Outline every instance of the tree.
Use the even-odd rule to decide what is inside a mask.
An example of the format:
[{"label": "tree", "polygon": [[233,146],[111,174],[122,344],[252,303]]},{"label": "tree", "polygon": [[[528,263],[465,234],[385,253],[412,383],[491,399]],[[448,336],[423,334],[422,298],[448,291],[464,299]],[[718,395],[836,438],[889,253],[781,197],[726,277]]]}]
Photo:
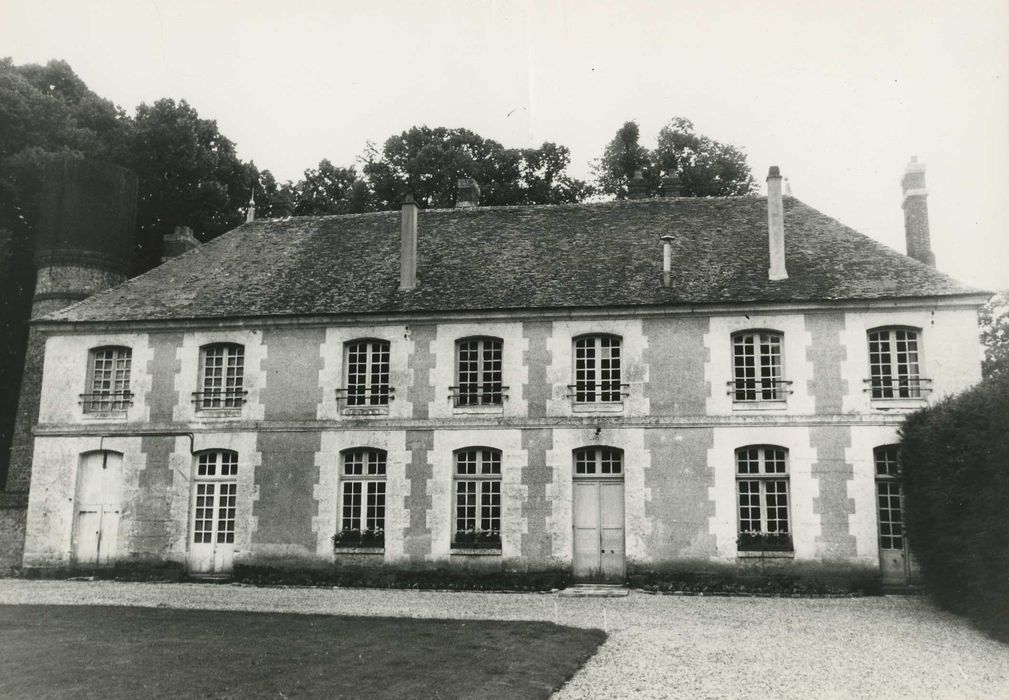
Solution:
[{"label": "tree", "polygon": [[307,215],[358,213],[368,211],[370,196],[366,182],[359,177],[354,167],[347,168],[334,166],[327,158],[319,162],[318,168],[305,170],[303,179],[291,187],[293,213],[300,216]]},{"label": "tree", "polygon": [[984,377],[1009,376],[1009,290],[1005,290],[994,295],[979,311],[979,320],[981,332],[981,339],[985,352],[985,356],[982,365],[982,373]]},{"label": "tree", "polygon": [[637,173],[641,173],[646,195],[654,196],[660,193],[662,176],[678,175],[682,196],[730,196],[748,194],[756,188],[744,153],[735,146],[721,143],[695,132],[691,121],[681,117],[675,117],[659,131],[656,148],[650,151],[639,144],[639,130],[636,122],[626,122],[605,149],[603,155],[593,166],[599,191],[623,199],[628,196],[630,183]]},{"label": "tree", "polygon": [[482,205],[540,204],[581,201],[588,193],[586,184],[565,174],[570,156],[567,148],[546,142],[538,149],[508,149],[492,139],[486,139],[468,129],[419,126],[388,138],[381,149],[370,143],[365,154],[363,171],[370,185],[375,209],[388,209],[398,207],[407,193],[411,193],[420,206],[428,208],[447,208],[455,205],[457,180],[463,177],[473,178],[480,185]]},{"label": "tree", "polygon": [[124,165],[135,171],[139,179],[138,226],[138,252],[133,271],[139,273],[159,263],[161,237],[179,225],[191,226],[198,237],[208,240],[238,225],[241,221],[258,173],[237,158],[233,143],[221,134],[215,121],[200,118],[196,110],[183,100],[161,99],[150,105],[142,104],[137,109],[130,135]]}]

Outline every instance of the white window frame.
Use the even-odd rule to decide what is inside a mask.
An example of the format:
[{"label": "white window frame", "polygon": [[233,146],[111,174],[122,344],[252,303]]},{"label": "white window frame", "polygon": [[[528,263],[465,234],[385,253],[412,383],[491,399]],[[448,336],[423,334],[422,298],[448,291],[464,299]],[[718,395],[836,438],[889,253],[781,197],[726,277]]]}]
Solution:
[{"label": "white window frame", "polygon": [[623,479],[624,473],[623,463],[624,459],[623,450],[614,447],[604,446],[589,446],[573,450],[573,473],[575,478],[606,478]]},{"label": "white window frame", "polygon": [[930,390],[931,380],[921,377],[922,356],[921,347],[922,332],[918,328],[902,326],[887,326],[868,329],[867,334],[867,343],[869,367],[869,377],[865,382],[872,401],[911,401],[923,399],[925,394]]},{"label": "white window frame", "polygon": [[569,394],[575,406],[621,407],[629,385],[623,382],[623,340],[621,336],[603,333],[593,333],[578,336],[572,339],[572,368],[573,384],[569,386]]},{"label": "white window frame", "polygon": [[[199,350],[199,389],[194,398],[197,411],[236,411],[241,410],[248,392],[244,388],[244,369],[245,349],[243,344],[229,342],[204,344]],[[213,357],[215,361],[219,354],[220,363],[209,364],[208,360]]]},{"label": "white window frame", "polygon": [[729,383],[729,393],[734,403],[748,405],[770,402],[785,403],[791,382],[784,380],[784,333],[769,329],[750,329],[731,334],[732,379]]},{"label": "white window frame", "polygon": [[[451,387],[453,404],[455,408],[502,407],[506,396],[507,387],[503,385],[503,339],[489,336],[471,336],[458,339],[455,344],[455,374],[456,386]],[[469,375],[475,376],[475,381],[464,381]],[[475,357],[463,357],[467,353],[475,353]],[[470,365],[464,371],[464,363]]]},{"label": "white window frame", "polygon": [[[906,536],[904,513],[904,497],[897,444],[875,446],[873,456],[876,478],[877,493],[878,543],[881,550],[905,550]],[[883,509],[891,514],[896,513],[898,519],[890,518],[885,521],[881,518]],[[886,507],[882,508],[882,499],[885,495],[887,499]],[[895,534],[894,526],[899,529]],[[893,500],[896,499],[896,508]],[[899,546],[893,545],[899,542]]]},{"label": "white window frame", "polygon": [[[367,447],[356,447],[342,450],[340,456],[338,531],[333,542],[337,550],[356,547],[373,548],[384,548],[387,507],[387,471],[388,453],[382,449]],[[359,532],[361,537],[346,539],[341,533]],[[357,496],[357,503],[347,502]]]},{"label": "white window frame", "polygon": [[[747,445],[734,450],[736,482],[737,546],[738,551],[792,551],[792,543],[789,454],[786,448],[775,445]],[[783,497],[784,503],[777,502],[771,503],[770,498]],[[772,508],[776,510],[773,518],[771,512]],[[784,508],[784,517],[779,513]]]},{"label": "white window frame", "polygon": [[79,397],[84,413],[113,414],[124,414],[133,403],[133,395],[130,390],[132,355],[132,349],[126,346],[108,345],[89,349],[86,385],[87,391]]},{"label": "white window frame", "polygon": [[[502,481],[503,456],[501,451],[494,448],[474,446],[453,451],[453,503],[451,548],[461,550],[482,549],[500,552],[501,544],[503,512]],[[492,527],[482,527],[489,523]]]},{"label": "white window frame", "polygon": [[343,412],[348,413],[372,410],[387,412],[389,404],[394,399],[394,389],[390,386],[391,356],[391,342],[376,338],[358,338],[345,342],[344,347],[344,388],[337,390],[337,397],[343,404]]},{"label": "white window frame", "polygon": [[[197,452],[194,479],[194,512],[191,542],[198,544],[213,544],[216,535],[216,544],[234,544],[237,518],[237,494],[238,452],[221,448]],[[199,517],[201,508],[209,511],[209,517]],[[212,499],[211,505],[207,507],[205,500],[208,496]],[[213,489],[211,493],[206,493],[208,487]]]}]

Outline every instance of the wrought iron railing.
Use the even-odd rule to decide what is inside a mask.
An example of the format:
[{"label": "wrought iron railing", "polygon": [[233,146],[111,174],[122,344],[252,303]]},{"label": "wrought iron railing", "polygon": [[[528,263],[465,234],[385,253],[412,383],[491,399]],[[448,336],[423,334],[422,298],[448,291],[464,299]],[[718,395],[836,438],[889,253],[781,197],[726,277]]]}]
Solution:
[{"label": "wrought iron railing", "polygon": [[385,385],[363,385],[335,389],[338,403],[345,408],[364,408],[386,406],[395,399],[395,388]]},{"label": "wrought iron railing", "polygon": [[784,401],[788,394],[792,394],[791,380],[753,378],[753,379],[736,380],[727,382],[727,394],[731,396],[735,402]]},{"label": "wrought iron railing", "polygon": [[450,386],[449,398],[455,407],[492,406],[501,406],[508,397],[508,387],[498,383],[474,384],[462,384],[458,386]]},{"label": "wrought iron railing", "polygon": [[114,391],[80,394],[80,403],[85,413],[112,412],[126,411],[133,403],[133,393],[128,391]]},{"label": "wrought iron railing", "polygon": [[585,382],[567,385],[568,391],[565,397],[573,399],[574,403],[618,403],[628,396],[630,384],[616,381],[600,381],[598,382]]},{"label": "wrought iron railing", "polygon": [[212,390],[200,392],[193,392],[193,402],[198,410],[231,409],[239,409],[246,402],[247,390],[232,388]]},{"label": "wrought iron railing", "polygon": [[864,391],[870,393],[871,399],[920,399],[932,391],[932,379],[916,377],[900,377],[885,375],[862,380],[865,385]]}]

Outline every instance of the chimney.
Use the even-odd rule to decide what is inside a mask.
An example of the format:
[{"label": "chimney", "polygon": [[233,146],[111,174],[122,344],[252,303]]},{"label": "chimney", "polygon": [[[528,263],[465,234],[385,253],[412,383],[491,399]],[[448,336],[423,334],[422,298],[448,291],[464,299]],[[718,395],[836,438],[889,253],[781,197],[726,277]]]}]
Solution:
[{"label": "chimney", "polygon": [[479,186],[475,180],[471,178],[459,178],[457,181],[457,187],[456,208],[461,208],[478,207],[480,204],[480,190]]},{"label": "chimney", "polygon": [[660,239],[663,243],[663,285],[668,288],[671,284],[671,243],[674,237],[670,235],[665,235],[660,237]]},{"label": "chimney", "polygon": [[647,195],[647,185],[643,178],[641,170],[637,170],[628,187],[628,199],[644,199]]},{"label": "chimney", "polygon": [[927,205],[927,192],[925,182],[925,164],[917,162],[917,157],[913,156],[905,168],[901,183],[903,194],[902,206],[904,214],[907,255],[935,268],[935,258],[930,246],[930,238]]},{"label": "chimney", "polygon": [[189,251],[199,247],[200,243],[193,235],[191,227],[186,226],[176,226],[173,233],[164,235],[161,262],[163,263],[172,258],[177,257]]},{"label": "chimney", "polygon": [[248,205],[246,217],[246,222],[252,222],[255,218],[255,210],[254,191],[254,187],[250,193],[250,199]]},{"label": "chimney", "polygon": [[782,179],[778,166],[771,166],[766,180],[768,191],[767,201],[769,252],[770,256],[769,279],[773,281],[788,279],[785,263],[785,250],[783,216]]},{"label": "chimney", "polygon": [[677,173],[673,172],[672,174],[663,177],[661,183],[661,193],[663,197],[678,197],[683,196],[683,192],[682,183]]},{"label": "chimney", "polygon": [[411,194],[407,194],[401,208],[401,243],[400,266],[400,290],[412,290],[416,287],[417,279],[417,224],[418,208]]}]

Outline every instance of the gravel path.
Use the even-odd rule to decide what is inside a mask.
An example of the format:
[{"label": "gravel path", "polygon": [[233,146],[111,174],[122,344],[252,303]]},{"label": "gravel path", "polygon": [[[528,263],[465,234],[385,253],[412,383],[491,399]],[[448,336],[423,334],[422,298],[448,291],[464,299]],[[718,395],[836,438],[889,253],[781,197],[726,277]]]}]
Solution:
[{"label": "gravel path", "polygon": [[470,619],[526,619],[554,621],[567,625],[605,628],[611,635],[598,654],[556,695],[556,700],[640,698],[1009,698],[1009,648],[974,631],[966,622],[942,612],[918,597],[839,599],[744,598],[656,596],[633,592],[626,598],[589,599],[530,594],[461,593],[355,589],[260,588],[235,585],[0,580],[0,603],[103,604]]}]

